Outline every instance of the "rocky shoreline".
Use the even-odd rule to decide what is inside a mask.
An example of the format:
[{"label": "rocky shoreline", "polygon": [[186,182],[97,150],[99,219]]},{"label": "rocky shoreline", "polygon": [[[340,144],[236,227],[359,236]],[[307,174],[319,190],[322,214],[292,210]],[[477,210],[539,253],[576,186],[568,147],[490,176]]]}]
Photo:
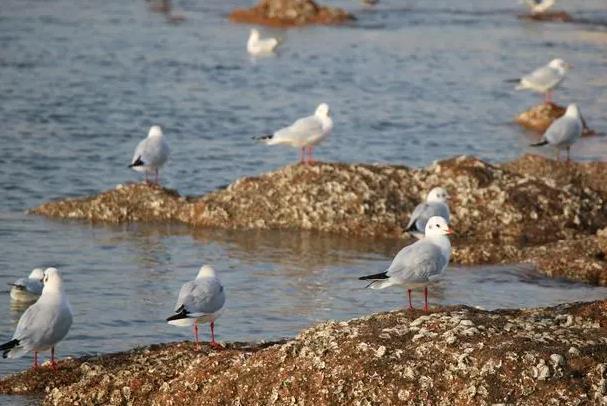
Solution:
[{"label": "rocky shoreline", "polygon": [[438,162],[426,168],[413,169],[402,166],[322,163],[311,165],[292,165],[260,176],[240,179],[225,188],[199,197],[183,197],[174,191],[141,183],[124,185],[92,197],[60,200],[43,204],[29,212],[54,218],[79,219],[94,222],[179,222],[195,227],[211,227],[231,229],[265,229],[306,230],[369,238],[378,237],[401,238],[409,215],[430,188],[439,185],[446,187],[453,198],[451,202],[452,222],[457,234],[453,241],[453,262],[463,264],[486,264],[532,262],[545,274],[607,286],[607,163],[564,163],[530,154],[511,162],[493,165],[472,157],[462,156]]},{"label": "rocky shoreline", "polygon": [[257,5],[249,9],[236,9],[230,15],[230,20],[240,23],[257,24],[283,28],[288,27],[308,25],[313,24],[322,25],[339,24],[356,19],[353,15],[342,9],[319,5],[312,0],[261,0]]},{"label": "rocky shoreline", "polygon": [[98,404],[198,405],[311,404],[473,404],[486,405],[499,403],[535,405],[556,404],[604,404],[607,400],[607,301],[600,301],[534,309],[485,311],[462,306],[439,307],[429,312],[400,310],[339,322],[325,322],[304,331],[291,340],[263,344],[227,344],[225,351],[215,352],[205,345],[198,352],[190,342],[155,345],[120,353],[60,361],[57,373],[46,367],[15,374],[0,381],[0,393],[42,396],[47,405]]}]

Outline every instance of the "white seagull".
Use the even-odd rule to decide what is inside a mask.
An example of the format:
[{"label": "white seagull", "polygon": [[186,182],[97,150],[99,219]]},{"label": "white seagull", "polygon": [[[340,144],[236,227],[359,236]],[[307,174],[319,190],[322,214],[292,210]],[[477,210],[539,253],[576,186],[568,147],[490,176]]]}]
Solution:
[{"label": "white seagull", "polygon": [[[314,115],[301,118],[296,121],[291,125],[277,131],[272,134],[256,138],[270,145],[284,144],[296,148],[301,148],[301,157],[300,162],[304,163],[309,162],[313,162],[312,157],[313,147],[318,144],[330,135],[333,127],[333,122],[330,116],[330,110],[328,104],[322,102],[316,109]],[[308,152],[306,161],[306,150]]]},{"label": "white seagull", "polygon": [[149,174],[155,173],[155,182],[158,183],[159,177],[159,169],[164,165],[168,158],[170,153],[169,147],[164,137],[160,126],[154,125],[149,129],[148,136],[137,145],[131,163],[128,167],[140,172],[144,172],[147,182]]},{"label": "white seagull", "polygon": [[260,34],[258,30],[253,28],[250,32],[250,35],[247,42],[247,49],[248,53],[255,56],[260,55],[265,55],[273,53],[275,49],[276,49],[280,42],[277,38],[260,38]]},{"label": "white seagull", "polygon": [[450,212],[447,203],[449,196],[446,190],[440,187],[434,187],[428,194],[426,198],[426,202],[421,203],[415,208],[407,225],[404,230],[419,240],[424,237],[425,230],[428,219],[434,216],[441,216],[449,223]]},{"label": "white seagull", "polygon": [[223,348],[215,341],[214,332],[214,322],[220,315],[225,302],[225,296],[224,289],[214,270],[211,266],[206,265],[201,267],[197,275],[196,279],[188,282],[183,285],[180,291],[173,315],[166,319],[169,324],[180,326],[194,326],[195,339],[197,348],[199,348],[198,331],[198,323],[210,323],[211,335],[211,347],[218,349]]},{"label": "white seagull", "polygon": [[570,147],[580,138],[583,131],[583,118],[577,105],[571,103],[567,108],[565,114],[561,117],[552,122],[543,135],[540,142],[530,145],[535,147],[549,144],[557,148],[557,161],[560,157],[560,149],[566,149],[567,153],[567,162],[570,158]]},{"label": "white seagull", "polygon": [[38,352],[51,350],[51,366],[56,369],[55,354],[55,345],[65,337],[72,325],[72,310],[63,288],[63,280],[58,270],[54,268],[47,268],[44,274],[44,286],[40,298],[24,312],[19,321],[12,339],[0,346],[3,358],[18,358],[30,351],[34,352],[34,367],[38,367],[37,356]]},{"label": "white seagull", "polygon": [[452,231],[443,217],[435,216],[428,220],[425,230],[425,238],[405,247],[396,255],[387,271],[376,274],[360,277],[359,279],[372,281],[367,287],[374,289],[382,289],[394,285],[404,285],[408,288],[409,309],[413,309],[411,301],[411,291],[413,287],[424,286],[425,308],[428,312],[428,284],[435,278],[440,275],[447,266],[449,262],[451,251],[451,246],[448,236]]},{"label": "white seagull", "polygon": [[536,15],[537,14],[541,14],[548,10],[550,8],[555,4],[555,0],[524,0],[524,2],[528,5],[530,9],[532,14]]},{"label": "white seagull", "polygon": [[34,301],[41,295],[43,288],[44,270],[41,268],[34,268],[27,278],[20,278],[12,283],[8,284],[12,286],[10,293],[11,298],[16,301],[29,302]]},{"label": "white seagull", "polygon": [[529,74],[522,77],[515,89],[518,90],[530,90],[544,94],[545,98],[544,103],[551,103],[552,92],[564,79],[571,66],[559,58],[558,58],[551,61],[546,65],[535,70]]}]

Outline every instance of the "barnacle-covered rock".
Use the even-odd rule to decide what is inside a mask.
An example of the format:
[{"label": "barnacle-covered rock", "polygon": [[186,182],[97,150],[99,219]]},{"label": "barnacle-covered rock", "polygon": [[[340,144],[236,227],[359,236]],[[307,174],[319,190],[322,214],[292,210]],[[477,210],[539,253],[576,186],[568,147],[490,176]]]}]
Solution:
[{"label": "barnacle-covered rock", "polygon": [[534,405],[557,404],[601,404],[607,401],[606,381],[607,375],[607,301],[535,309],[484,311],[462,306],[441,307],[428,312],[402,310],[376,314],[347,321],[322,323],[304,331],[292,340],[263,344],[227,344],[225,351],[215,352],[205,345],[197,352],[192,342],[155,345],[121,353],[61,361],[57,371],[45,367],[10,376],[0,381],[0,393],[44,396],[43,404],[52,405],[93,404],[207,405],[216,404],[364,404],[372,405],[429,404],[519,404]]},{"label": "barnacle-covered rock", "polygon": [[[517,123],[526,128],[539,133],[544,133],[553,121],[565,114],[566,108],[553,103],[542,103],[531,108],[519,114],[515,119]],[[595,131],[587,127],[585,120],[582,135],[585,136],[596,135]]]},{"label": "barnacle-covered rock", "polygon": [[342,9],[318,5],[314,0],[261,0],[257,5],[249,9],[238,9],[233,11],[230,15],[230,20],[241,23],[257,24],[280,27],[298,26],[312,24],[337,24],[354,19],[354,16]]}]

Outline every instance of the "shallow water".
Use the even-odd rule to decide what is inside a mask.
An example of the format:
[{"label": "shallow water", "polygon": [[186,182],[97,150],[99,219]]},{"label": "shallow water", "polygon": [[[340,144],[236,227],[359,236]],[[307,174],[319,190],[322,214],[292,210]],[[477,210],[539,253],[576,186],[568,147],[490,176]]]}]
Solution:
[{"label": "shallow water", "polygon": [[[192,231],[182,226],[134,225],[115,227],[50,221],[20,213],[52,198],[94,193],[140,177],[126,168],[133,149],[151,124],[162,123],[172,148],[171,161],[162,175],[165,184],[187,194],[201,194],[242,176],[259,174],[296,160],[296,151],[253,144],[250,137],[289,123],[294,117],[310,114],[321,100],[332,105],[335,123],[334,135],[317,150],[319,159],[353,162],[382,162],[418,166],[457,154],[473,154],[492,161],[504,161],[531,151],[526,145],[535,137],[511,123],[514,115],[541,100],[538,95],[514,91],[502,80],[515,77],[559,55],[576,66],[556,96],[558,102],[578,101],[591,128],[607,134],[606,28],[607,10],[602,0],[563,3],[567,10],[585,20],[583,24],[530,23],[515,19],[519,4],[497,0],[400,2],[384,0],[375,10],[344,1],[331,2],[357,12],[360,20],[345,27],[317,27],[284,31],[263,30],[283,36],[286,41],[278,56],[252,61],[243,50],[249,26],[231,24],[224,18],[232,7],[250,4],[244,1],[176,2],[177,11],[188,19],[182,24],[168,24],[161,15],[147,11],[145,2],[7,0],[0,14],[0,123],[0,183],[3,192],[0,196],[0,287],[38,266],[58,266],[64,273],[75,314],[73,330],[58,348],[60,356],[112,351],[160,341],[190,339],[190,331],[166,325],[162,320],[170,313],[180,284],[194,277],[200,263],[216,264],[228,292],[228,306],[216,329],[221,340],[256,340],[290,336],[319,320],[344,319],[404,305],[404,292],[394,289],[378,292],[363,289],[356,276],[383,269],[401,246],[399,241],[360,241],[298,233]],[[432,303],[463,303],[488,308],[533,306],[604,297],[607,290],[545,279],[524,268],[511,266],[487,268],[451,268],[431,293]],[[579,141],[571,153],[577,160],[606,160],[607,136]],[[10,308],[7,287],[0,296],[0,305],[10,317],[0,318],[0,339],[9,339],[20,312]],[[26,368],[31,358],[0,362],[0,375]]]}]

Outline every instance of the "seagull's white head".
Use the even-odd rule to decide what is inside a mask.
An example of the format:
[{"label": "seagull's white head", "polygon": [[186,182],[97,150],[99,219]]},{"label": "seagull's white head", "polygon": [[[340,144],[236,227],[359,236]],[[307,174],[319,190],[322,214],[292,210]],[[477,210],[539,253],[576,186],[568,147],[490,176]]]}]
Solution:
[{"label": "seagull's white head", "polygon": [[580,117],[581,114],[580,113],[579,106],[578,108],[577,104],[573,103],[568,105],[566,110],[565,115],[569,117]]},{"label": "seagull's white head", "polygon": [[425,236],[430,237],[441,236],[453,234],[453,230],[448,226],[447,221],[443,217],[439,216],[432,216],[428,221],[425,228]]},{"label": "seagull's white head", "polygon": [[436,187],[432,189],[431,189],[426,198],[427,203],[428,202],[437,202],[446,203],[449,198],[450,197],[445,189],[441,187]]},{"label": "seagull's white head", "polygon": [[249,39],[253,39],[254,40],[259,39],[260,35],[259,31],[257,29],[253,28],[252,28],[250,32],[250,36]]},{"label": "seagull's white head", "polygon": [[322,117],[326,117],[330,116],[330,111],[329,107],[327,103],[322,103],[318,105],[315,112],[315,116]]},{"label": "seagull's white head", "polygon": [[200,268],[198,273],[197,275],[197,279],[200,278],[216,277],[216,273],[214,269],[209,265],[205,265]]},{"label": "seagull's white head", "polygon": [[44,284],[43,293],[49,291],[61,291],[63,288],[63,280],[61,275],[59,271],[55,268],[47,268],[44,272],[44,281],[43,279]]},{"label": "seagull's white head", "polygon": [[41,268],[36,268],[34,269],[33,269],[28,278],[31,279],[35,279],[40,281],[41,282],[43,281],[44,277],[44,270]]},{"label": "seagull's white head", "polygon": [[572,66],[564,61],[564,60],[560,58],[557,58],[550,61],[549,66],[554,69],[556,69],[562,72],[565,72],[569,70]]},{"label": "seagull's white head", "polygon": [[148,137],[158,137],[163,135],[163,133],[161,127],[157,125],[155,125],[149,128]]}]

